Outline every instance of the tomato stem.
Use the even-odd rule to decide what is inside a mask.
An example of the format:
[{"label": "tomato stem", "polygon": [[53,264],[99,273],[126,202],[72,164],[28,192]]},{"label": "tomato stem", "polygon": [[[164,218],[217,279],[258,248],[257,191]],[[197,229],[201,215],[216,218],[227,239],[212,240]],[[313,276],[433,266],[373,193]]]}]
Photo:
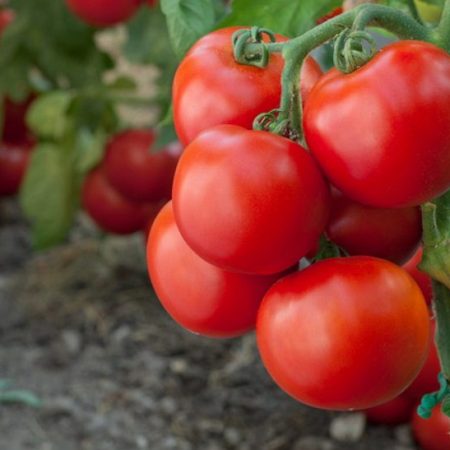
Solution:
[{"label": "tomato stem", "polygon": [[435,34],[437,38],[435,43],[443,48],[450,53],[450,0],[446,0],[444,6],[439,24],[435,30]]},{"label": "tomato stem", "polygon": [[437,325],[436,334],[436,343],[441,364],[442,371],[447,380],[450,380],[450,289],[438,281],[433,281],[434,295],[435,293],[434,303],[434,307],[436,314],[436,321]]}]

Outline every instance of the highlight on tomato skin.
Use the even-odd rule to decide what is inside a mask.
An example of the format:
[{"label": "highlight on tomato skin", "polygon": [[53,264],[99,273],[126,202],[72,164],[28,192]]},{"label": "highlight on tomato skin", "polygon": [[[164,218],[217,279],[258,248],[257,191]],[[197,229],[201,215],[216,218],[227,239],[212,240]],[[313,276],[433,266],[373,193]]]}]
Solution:
[{"label": "highlight on tomato skin", "polygon": [[[330,182],[348,197],[363,204],[375,207],[390,208],[417,206],[433,199],[446,192],[450,187],[450,155],[449,149],[450,123],[450,56],[442,49],[432,44],[420,41],[404,40],[387,45],[367,63],[350,74],[343,74],[334,68],[322,77],[311,92],[304,109],[303,126],[308,147],[319,163]],[[424,92],[428,95],[418,95]]]},{"label": "highlight on tomato skin", "polygon": [[258,346],[264,365],[276,383],[286,392],[299,401],[314,407],[333,410],[366,409],[389,401],[398,395],[413,381],[425,362],[430,340],[429,312],[419,287],[406,271],[388,261],[366,256],[355,256],[346,258],[333,258],[320,261],[297,273],[286,277],[275,284],[266,294],[259,310],[256,329]]},{"label": "highlight on tomato skin", "polygon": [[367,255],[387,259],[398,264],[404,263],[411,257],[418,247],[422,234],[422,220],[420,207],[392,208],[375,208],[361,204],[350,199],[336,189],[332,188],[331,214],[326,230],[329,239],[338,245],[351,255]]},{"label": "highlight on tomato skin", "polygon": [[203,260],[186,244],[179,231],[175,221],[171,201],[161,211],[155,220],[151,229],[147,246],[147,260],[149,276],[156,293],[164,308],[178,324],[191,331],[208,337],[227,338],[241,335],[253,329],[255,325],[258,308],[265,292],[282,274],[263,276],[241,274],[225,271]]},{"label": "highlight on tomato skin", "polygon": [[173,206],[176,220],[182,235],[191,248],[205,260],[224,269],[243,273],[264,274],[279,273],[297,262],[310,251],[324,229],[328,218],[330,197],[328,185],[312,157],[299,145],[285,138],[264,131],[253,131],[232,125],[221,125],[201,133],[183,152],[175,173],[173,188]]},{"label": "highlight on tomato skin", "polygon": [[[282,56],[278,54],[272,54],[268,65],[265,69],[239,64],[234,59],[231,39],[234,32],[245,27],[228,27],[211,32],[196,42],[178,66],[173,83],[173,98],[174,124],[180,141],[186,146],[193,141],[201,132],[218,125],[227,124],[238,125],[250,130],[256,116],[279,107],[281,92],[281,75],[284,64]],[[320,67],[312,57],[308,57],[303,65],[300,77],[300,88],[303,100],[307,98],[312,88],[323,74]],[[287,37],[276,34],[277,41],[287,41]]]}]

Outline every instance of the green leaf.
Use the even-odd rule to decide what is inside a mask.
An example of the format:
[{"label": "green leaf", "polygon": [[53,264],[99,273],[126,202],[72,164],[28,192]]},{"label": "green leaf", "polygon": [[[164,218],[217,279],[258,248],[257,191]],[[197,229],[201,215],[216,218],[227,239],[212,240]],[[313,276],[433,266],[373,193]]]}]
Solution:
[{"label": "green leaf", "polygon": [[27,114],[27,123],[34,134],[41,137],[51,139],[58,139],[62,137],[67,130],[69,123],[69,119],[67,116],[67,111],[70,104],[73,99],[73,95],[66,91],[54,91],[47,94],[42,95],[33,102]]},{"label": "green leaf", "polygon": [[102,160],[104,153],[106,142],[108,137],[104,130],[100,128],[94,131],[86,128],[80,128],[77,133],[75,148],[75,169],[78,174],[84,175],[92,169]]},{"label": "green leaf", "polygon": [[135,80],[129,77],[125,76],[120,76],[107,86],[110,90],[119,91],[132,91],[136,90],[137,86]]},{"label": "green leaf", "polygon": [[153,147],[156,153],[159,149],[160,150],[169,144],[178,140],[178,137],[174,128],[173,122],[169,122],[164,124],[160,124],[158,127],[158,133],[157,138]]},{"label": "green leaf", "polygon": [[72,156],[71,149],[61,148],[54,144],[40,144],[33,152],[30,164],[23,183],[20,194],[20,201],[26,217],[30,220],[32,227],[32,234],[34,246],[39,250],[61,242],[65,237],[72,223],[77,198],[76,193],[75,178],[72,172],[70,160]]},{"label": "green leaf", "polygon": [[414,0],[418,13],[421,19],[425,22],[436,24],[438,23],[441,17],[443,9],[444,2],[442,0],[426,1],[418,0]]},{"label": "green leaf", "polygon": [[202,36],[211,30],[215,26],[216,20],[216,9],[215,0],[161,0],[161,8],[166,17],[169,33],[173,49],[180,60],[193,44]]},{"label": "green leaf", "polygon": [[298,36],[314,26],[316,20],[324,15],[334,8],[340,6],[342,2],[341,0],[302,0],[295,2],[291,0],[260,0],[256,2],[253,0],[234,0],[232,4],[232,13],[220,23],[219,27],[236,25],[247,26],[258,26],[267,28],[275,32],[291,37]]}]

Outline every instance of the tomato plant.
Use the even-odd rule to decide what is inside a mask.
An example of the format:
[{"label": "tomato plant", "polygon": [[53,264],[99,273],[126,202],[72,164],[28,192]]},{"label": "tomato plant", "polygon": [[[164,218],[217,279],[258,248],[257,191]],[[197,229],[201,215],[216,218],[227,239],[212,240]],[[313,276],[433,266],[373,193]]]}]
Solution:
[{"label": "tomato plant", "polygon": [[433,411],[431,418],[426,420],[422,419],[416,413],[412,420],[412,426],[413,434],[423,450],[442,450],[450,448],[450,418],[443,413],[437,406]]},{"label": "tomato plant", "polygon": [[0,196],[14,195],[18,192],[29,163],[32,149],[34,145],[34,143],[30,141],[24,141],[20,143],[10,143],[4,142],[0,143]]},{"label": "tomato plant", "polygon": [[387,259],[400,264],[406,261],[414,252],[417,248],[422,235],[421,216],[420,208],[414,207],[391,209],[369,207],[353,201],[347,198],[337,190],[333,188],[331,215],[326,230],[328,237],[351,255],[369,255]]},{"label": "tomato plant", "polygon": [[170,198],[172,182],[175,169],[181,150],[181,146],[175,143],[157,152],[152,149],[155,139],[155,133],[150,130],[128,130],[113,137],[107,147],[104,165],[109,182],[121,193],[131,200],[143,202],[148,201],[157,201]]},{"label": "tomato plant", "polygon": [[425,360],[429,344],[429,324],[428,311],[421,290],[407,272],[390,262],[372,257],[355,256],[347,258],[331,258],[317,263],[276,283],[265,295],[257,318],[257,338],[259,350],[265,366],[278,385],[297,400],[312,406],[328,409],[364,409],[384,403],[394,398],[410,384],[421,368]]},{"label": "tomato plant", "polygon": [[416,404],[414,401],[403,395],[399,395],[388,402],[368,409],[364,411],[368,421],[378,424],[392,425],[396,425],[409,422],[412,416]]},{"label": "tomato plant", "polygon": [[308,145],[332,183],[348,197],[361,203],[378,207],[401,207],[421,204],[445,192],[450,186],[450,57],[445,51],[429,43],[412,41],[401,41],[387,46],[363,67],[348,75],[333,70],[320,80],[311,94],[305,107],[304,124],[305,134]]},{"label": "tomato plant", "polygon": [[153,206],[151,205],[140,203],[130,201],[112,187],[105,176],[104,168],[101,166],[91,172],[87,177],[83,185],[82,200],[83,206],[92,219],[96,222],[99,227],[108,232],[119,234],[129,234],[140,230],[144,228],[147,222],[147,218],[152,214]]},{"label": "tomato plant", "polygon": [[111,26],[128,20],[136,11],[141,4],[141,0],[115,0],[112,2],[109,0],[66,0],[67,4],[71,11],[88,24],[98,27]]},{"label": "tomato plant", "polygon": [[[183,144],[187,145],[202,131],[217,125],[226,124],[238,125],[250,129],[257,114],[276,108],[280,102],[281,87],[280,83],[283,61],[280,55],[272,55],[268,67],[264,69],[239,64],[234,60],[231,36],[241,27],[229,27],[208,34],[198,41],[191,49],[179,66],[175,75],[173,86],[174,123],[179,138]],[[321,70],[313,58],[308,58],[304,64],[301,80],[303,96],[307,97],[311,88],[321,76]],[[277,40],[285,41],[287,38],[277,35]]]},{"label": "tomato plant", "polygon": [[226,269],[244,272],[264,274],[280,272],[297,262],[309,251],[325,227],[329,210],[329,190],[311,156],[296,143],[284,138],[260,131],[250,131],[234,125],[223,125],[205,131],[186,148],[180,159],[175,175],[173,189],[173,204],[176,219],[182,235],[195,252],[208,261]]},{"label": "tomato plant", "polygon": [[147,247],[147,257],[149,274],[155,290],[162,304],[169,314],[181,325],[191,331],[213,337],[230,337],[240,335],[254,328],[258,308],[264,294],[278,277],[278,275],[260,276],[241,274],[225,271],[205,261],[192,251],[183,239],[175,222],[170,201],[158,215],[151,230]]}]

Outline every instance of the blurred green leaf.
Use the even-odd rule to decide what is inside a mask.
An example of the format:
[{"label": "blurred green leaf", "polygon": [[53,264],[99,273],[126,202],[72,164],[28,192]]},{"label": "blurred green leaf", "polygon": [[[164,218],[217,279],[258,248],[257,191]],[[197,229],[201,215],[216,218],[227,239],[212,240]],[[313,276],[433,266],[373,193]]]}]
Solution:
[{"label": "blurred green leaf", "polygon": [[[161,8],[166,17],[171,43],[177,57],[181,59],[193,44],[202,36],[214,28],[217,20],[215,0],[161,0]],[[253,9],[255,9],[255,5],[253,1]]]},{"label": "blurred green leaf", "polygon": [[72,223],[73,217],[77,202],[75,179],[71,166],[72,151],[68,148],[62,148],[55,144],[40,144],[34,151],[20,193],[20,201],[26,217],[30,220],[32,227],[32,234],[34,246],[39,250],[61,242],[65,237]]},{"label": "blurred green leaf", "polygon": [[232,4],[232,13],[220,23],[219,27],[235,25],[248,26],[258,26],[267,28],[277,33],[283,34],[289,37],[294,37],[303,33],[314,26],[317,19],[321,17],[336,7],[341,6],[342,0],[301,0],[297,2],[292,2],[292,0],[260,0],[256,2],[253,0],[234,0]]},{"label": "blurred green leaf", "polygon": [[96,166],[103,158],[106,142],[108,137],[106,133],[100,128],[94,131],[85,128],[77,129],[77,133],[75,147],[75,169],[77,173],[83,176]]},{"label": "blurred green leaf", "polygon": [[73,99],[73,95],[67,91],[53,91],[42,95],[33,102],[27,114],[27,123],[34,134],[41,137],[51,139],[57,139],[62,137],[67,130],[69,123],[69,119],[67,115],[67,111],[70,104]]}]

